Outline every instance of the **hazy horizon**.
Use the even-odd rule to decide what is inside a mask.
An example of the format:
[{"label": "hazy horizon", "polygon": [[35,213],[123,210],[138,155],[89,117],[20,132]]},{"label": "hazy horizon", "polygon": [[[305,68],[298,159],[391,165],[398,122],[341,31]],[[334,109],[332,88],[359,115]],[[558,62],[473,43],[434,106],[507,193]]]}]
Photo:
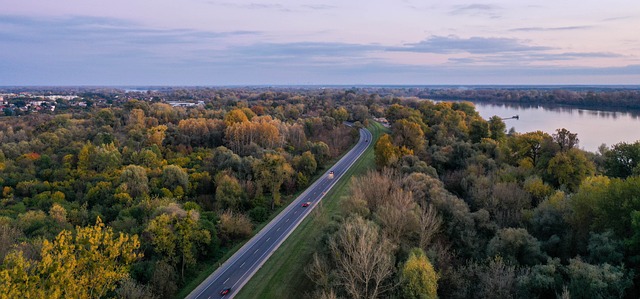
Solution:
[{"label": "hazy horizon", "polygon": [[413,0],[395,1],[225,1],[209,0],[134,2],[119,0],[105,2],[91,2],[76,0],[48,2],[29,0],[19,2],[0,0],[3,10],[0,14],[0,86],[221,86],[418,85],[637,85],[640,81],[640,41],[632,29],[640,27],[640,3],[618,0],[608,2],[571,0],[555,3],[498,0],[490,3],[451,1],[446,4]]}]

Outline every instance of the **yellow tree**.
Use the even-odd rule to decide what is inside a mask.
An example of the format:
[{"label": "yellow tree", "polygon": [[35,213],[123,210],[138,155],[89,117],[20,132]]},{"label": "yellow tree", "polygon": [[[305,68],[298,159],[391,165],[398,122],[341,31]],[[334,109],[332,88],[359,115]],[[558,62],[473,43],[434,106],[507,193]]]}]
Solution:
[{"label": "yellow tree", "polygon": [[129,265],[143,255],[137,252],[140,245],[137,235],[131,236],[121,233],[116,237],[111,227],[105,227],[99,217],[94,226],[84,227],[76,227],[76,233],[65,230],[58,235],[53,242],[45,240],[42,245],[40,261],[32,261],[24,258],[21,251],[9,253],[0,269],[0,278],[3,282],[0,286],[0,298],[99,298],[116,288],[118,282],[128,277]]},{"label": "yellow tree", "polygon": [[374,148],[376,165],[380,168],[387,166],[395,162],[398,158],[396,154],[396,151],[391,141],[391,137],[387,134],[383,134],[376,143]]},{"label": "yellow tree", "polygon": [[129,115],[128,124],[128,128],[131,130],[140,130],[145,128],[146,127],[145,120],[145,114],[143,110],[139,109],[132,109]]},{"label": "yellow tree", "polygon": [[395,144],[399,146],[403,146],[415,151],[419,151],[422,150],[425,144],[425,140],[424,133],[422,129],[419,124],[410,121],[405,119],[402,119],[397,121],[393,124],[392,128]]},{"label": "yellow tree", "polygon": [[404,297],[402,298],[417,298],[422,299],[433,298],[437,298],[437,284],[438,276],[429,260],[421,248],[414,248],[411,252],[408,259],[401,270],[401,286]]},{"label": "yellow tree", "polygon": [[374,147],[375,160],[377,167],[382,168],[391,165],[398,161],[399,158],[405,155],[413,155],[413,150],[410,149],[404,146],[398,147],[394,146],[391,137],[387,134],[383,134],[376,143]]},{"label": "yellow tree", "polygon": [[237,123],[248,122],[249,120],[246,114],[240,109],[235,109],[230,111],[225,115],[224,120],[227,126],[230,126]]},{"label": "yellow tree", "polygon": [[157,145],[158,147],[162,147],[163,140],[165,139],[165,133],[167,129],[167,126],[163,125],[159,125],[151,128],[147,131],[147,142],[151,145]]}]

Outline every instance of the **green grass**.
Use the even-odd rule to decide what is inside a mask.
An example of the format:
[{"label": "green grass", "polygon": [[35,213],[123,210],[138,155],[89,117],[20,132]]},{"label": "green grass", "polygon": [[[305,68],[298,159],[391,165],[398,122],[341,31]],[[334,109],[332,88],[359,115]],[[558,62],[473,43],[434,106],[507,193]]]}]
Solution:
[{"label": "green grass", "polygon": [[[189,294],[221,265],[240,249],[250,238],[234,245],[233,247],[225,249],[222,257],[218,260],[201,261],[193,272],[198,273],[185,279],[189,281],[182,287],[174,297],[177,299],[185,298]],[[253,235],[255,235],[284,209],[286,208],[289,203],[300,195],[305,190],[302,190],[293,195],[283,196],[283,201],[287,204],[284,204],[271,213],[268,220],[261,223],[254,228]],[[352,148],[350,148],[338,157],[326,163],[324,167],[318,170],[316,175],[311,178],[310,182],[313,182],[323,175],[326,170],[330,168]],[[377,140],[377,136],[374,131],[376,126],[371,126],[375,128],[369,128],[374,136],[374,140]],[[336,186],[343,184],[342,179]],[[350,176],[348,171],[346,175],[343,178]],[[367,154],[366,152],[362,157]],[[327,195],[330,196],[331,192]],[[358,162],[353,166],[357,165]]]},{"label": "green grass", "polygon": [[331,216],[340,212],[340,204],[348,195],[351,177],[360,175],[375,167],[373,145],[385,129],[380,124],[373,122],[369,129],[374,134],[369,147],[325,197],[322,202],[297,228],[243,288],[236,297],[240,299],[269,298],[304,298],[311,288],[313,282],[309,281],[304,272],[307,263],[318,246],[324,230],[331,220]]}]

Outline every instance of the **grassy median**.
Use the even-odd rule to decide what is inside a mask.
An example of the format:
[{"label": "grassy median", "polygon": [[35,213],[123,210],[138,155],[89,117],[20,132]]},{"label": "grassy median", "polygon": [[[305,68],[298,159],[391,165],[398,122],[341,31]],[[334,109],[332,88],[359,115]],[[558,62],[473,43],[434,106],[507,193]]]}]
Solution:
[{"label": "grassy median", "polygon": [[312,283],[304,273],[304,268],[318,245],[325,227],[330,221],[332,215],[339,211],[341,202],[348,194],[351,177],[366,173],[370,169],[375,168],[373,145],[386,128],[373,121],[369,128],[373,136],[369,147],[325,197],[316,208],[297,228],[243,288],[236,297],[240,299],[267,298],[303,298],[312,287]]}]

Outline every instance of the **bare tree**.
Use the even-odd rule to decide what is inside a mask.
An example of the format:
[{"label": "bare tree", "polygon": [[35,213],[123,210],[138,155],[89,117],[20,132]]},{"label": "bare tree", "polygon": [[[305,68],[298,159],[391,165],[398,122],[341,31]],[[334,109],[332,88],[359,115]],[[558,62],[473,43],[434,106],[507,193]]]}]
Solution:
[{"label": "bare tree", "polygon": [[127,278],[120,283],[120,287],[116,291],[118,298],[125,299],[153,299],[157,298],[150,289],[149,286],[137,283],[136,281],[130,278]]},{"label": "bare tree", "polygon": [[375,212],[389,196],[393,191],[399,189],[399,180],[395,171],[389,169],[385,169],[381,172],[373,171],[368,172],[366,175],[359,177],[353,179],[351,186],[352,196],[359,200],[364,200],[367,204],[368,209],[372,212]]},{"label": "bare tree", "polygon": [[328,289],[330,285],[330,272],[331,270],[325,259],[321,258],[318,253],[314,253],[310,264],[305,268],[305,272],[308,277],[324,290]]},{"label": "bare tree", "polygon": [[433,237],[439,230],[442,223],[441,217],[437,215],[437,210],[431,205],[429,205],[424,208],[422,208],[421,212],[418,216],[419,224],[419,247],[426,251]]},{"label": "bare tree", "polygon": [[311,297],[317,299],[337,299],[339,298],[333,289],[329,289],[328,291],[326,290],[320,290],[315,292]]},{"label": "bare tree", "polygon": [[376,298],[393,287],[389,280],[394,272],[394,257],[392,253],[393,246],[384,235],[380,234],[379,228],[372,222],[357,216],[347,220],[329,242],[329,248],[335,264],[335,269],[334,273],[337,285],[342,286],[346,292],[353,298]]},{"label": "bare tree", "polygon": [[480,293],[482,298],[514,298],[516,291],[516,270],[515,266],[510,265],[504,262],[502,258],[498,257],[490,260],[483,271],[478,273],[478,278],[481,286]]},{"label": "bare tree", "polygon": [[21,230],[17,228],[10,225],[8,220],[6,223],[0,223],[0,264],[4,259],[5,255],[10,252],[13,248],[24,235]]},{"label": "bare tree", "polygon": [[404,191],[403,189],[396,189],[389,194],[388,198],[378,209],[375,215],[377,220],[380,222],[383,232],[389,237],[394,244],[399,244],[402,237],[417,229],[418,221],[415,211],[416,204],[413,200],[411,192]]}]

